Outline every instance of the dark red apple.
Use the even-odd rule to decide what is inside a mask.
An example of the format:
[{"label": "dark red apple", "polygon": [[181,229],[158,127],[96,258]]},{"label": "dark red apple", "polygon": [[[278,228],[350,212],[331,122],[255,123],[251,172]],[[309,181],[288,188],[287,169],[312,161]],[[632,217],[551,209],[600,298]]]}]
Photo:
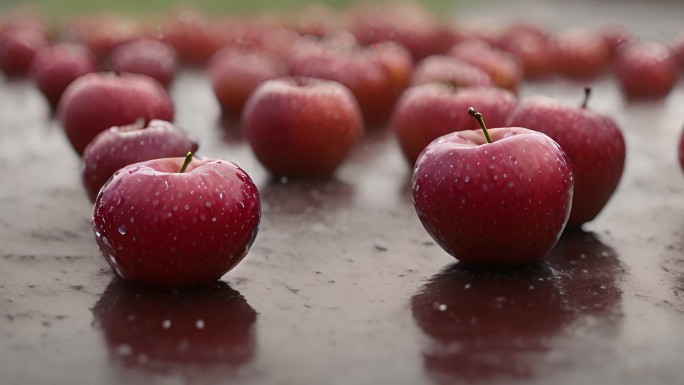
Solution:
[{"label": "dark red apple", "polygon": [[122,44],[112,50],[110,58],[113,71],[124,72],[146,75],[156,80],[165,87],[169,85],[173,79],[177,64],[177,56],[175,50],[169,45],[158,40],[145,38],[136,40]]},{"label": "dark red apple", "polygon": [[318,42],[303,38],[294,46],[289,56],[288,65],[294,75],[332,80],[342,83],[350,90],[358,102],[367,127],[379,126],[386,122],[397,99],[408,85],[413,65],[409,51],[394,42],[385,42],[366,47],[359,46],[354,37],[347,33],[338,33]]},{"label": "dark red apple", "polygon": [[223,111],[238,118],[247,99],[259,85],[267,80],[288,74],[289,72],[283,60],[274,54],[259,48],[238,47],[228,46],[215,54],[208,63],[208,71],[215,95]]},{"label": "dark red apple", "polygon": [[0,70],[9,76],[20,76],[28,73],[32,62],[37,52],[42,49],[48,46],[48,42],[43,32],[34,28],[24,28],[19,27],[6,30],[0,35]]},{"label": "dark red apple", "polygon": [[555,69],[562,75],[576,79],[587,79],[595,77],[605,70],[608,66],[611,56],[611,50],[609,45],[599,32],[585,29],[575,29],[560,33],[553,38],[550,43],[550,53]]},{"label": "dark red apple", "polygon": [[450,56],[442,55],[432,55],[420,61],[416,65],[411,78],[411,86],[430,83],[443,83],[451,85],[456,88],[463,88],[480,86],[485,87],[493,86],[493,82],[488,74],[477,67],[466,62]]},{"label": "dark red apple", "polygon": [[147,76],[132,74],[92,73],[80,77],[69,85],[63,95],[58,107],[58,114],[63,127],[75,151],[80,155],[91,140],[99,133],[110,127],[130,124],[140,119],[148,121],[154,119],[172,121],[174,116],[174,108],[171,100],[165,89],[155,80]]},{"label": "dark red apple", "polygon": [[413,165],[421,152],[431,142],[438,137],[455,131],[474,130],[479,129],[478,123],[462,111],[466,111],[470,106],[474,106],[480,111],[487,116],[491,127],[503,127],[517,104],[517,98],[510,91],[496,88],[472,88],[459,90],[445,85],[433,84],[409,88],[398,102],[394,111],[390,124],[398,138],[403,153],[406,160]]},{"label": "dark red apple", "polygon": [[67,86],[80,76],[97,71],[97,65],[95,57],[92,54],[84,45],[76,43],[60,43],[53,46],[44,48],[37,52],[32,62],[30,70],[30,75],[34,82],[45,97],[53,110],[56,108],[59,101]]},{"label": "dark red apple", "polygon": [[115,172],[122,168],[131,164],[154,159],[185,156],[189,152],[196,152],[198,148],[197,143],[190,139],[184,131],[169,122],[158,120],[152,120],[146,127],[144,121],[121,127],[113,127],[100,133],[88,144],[83,154],[83,182],[90,199],[94,201],[100,189]]},{"label": "dark red apple", "polygon": [[180,290],[169,290],[131,283],[114,277],[92,310],[95,323],[102,331],[113,362],[121,363],[125,368],[157,373],[180,375],[190,375],[207,370],[234,369],[249,362],[254,357],[257,313],[247,302],[243,296],[224,282],[216,282],[210,285]]},{"label": "dark red apple", "polygon": [[522,101],[510,117],[509,125],[522,126],[546,134],[559,144],[568,157],[572,166],[575,182],[572,209],[568,223],[568,228],[577,228],[595,218],[607,203],[620,181],[624,166],[625,156],[625,144],[622,133],[613,119],[608,116],[586,109],[586,99],[581,107],[573,107],[565,106],[548,97],[536,96]]},{"label": "dark red apple", "polygon": [[331,176],[347,155],[352,147],[363,135],[363,124],[358,105],[350,91],[341,84],[336,82],[309,78],[287,77],[268,81],[259,86],[248,100],[242,118],[242,129],[258,160],[273,174],[278,176],[323,178]]},{"label": "dark red apple", "polygon": [[418,217],[429,234],[444,250],[460,261],[468,263],[496,263],[507,264],[527,262],[542,258],[556,243],[567,222],[570,211],[573,192],[573,176],[569,160],[559,146],[547,136],[538,132],[518,127],[497,128],[487,131],[479,113],[471,108],[468,112],[480,119],[483,131],[460,131],[440,137],[427,146],[418,158],[413,172],[412,189],[413,200]]},{"label": "dark red apple", "polygon": [[677,80],[679,68],[673,52],[665,45],[655,42],[638,42],[623,47],[618,51],[615,61],[615,73],[623,93],[628,99],[656,99],[665,97],[669,94]]},{"label": "dark red apple", "polygon": [[523,76],[523,70],[518,60],[507,52],[495,48],[480,40],[466,40],[454,45],[449,52],[449,55],[458,58],[471,64],[481,69],[490,76],[495,85],[513,92],[517,92]]},{"label": "dark red apple", "polygon": [[238,264],[246,255],[257,234],[260,217],[260,204],[258,192],[250,177],[234,163],[222,160],[192,159],[189,153],[186,158],[165,158],[133,164],[118,171],[103,187],[97,197],[93,215],[93,230],[102,254],[115,273],[124,279],[165,287],[189,286],[210,283],[218,279]]}]

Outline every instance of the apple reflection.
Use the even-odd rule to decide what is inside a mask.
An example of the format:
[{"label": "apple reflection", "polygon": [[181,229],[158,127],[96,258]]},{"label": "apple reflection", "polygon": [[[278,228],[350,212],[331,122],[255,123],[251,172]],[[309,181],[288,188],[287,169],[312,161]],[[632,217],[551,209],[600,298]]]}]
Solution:
[{"label": "apple reflection", "polygon": [[621,291],[618,282],[623,271],[614,251],[603,243],[592,233],[572,233],[564,236],[545,261],[530,265],[493,270],[455,263],[434,276],[411,300],[411,308],[414,319],[428,338],[423,350],[425,369],[430,378],[439,383],[463,382],[468,383],[498,380],[523,380],[533,378],[561,335],[572,335],[573,326],[589,317],[614,325],[620,314]]},{"label": "apple reflection", "polygon": [[268,211],[272,214],[298,215],[316,212],[328,213],[347,207],[352,203],[354,194],[354,186],[334,178],[327,180],[277,178],[273,177],[265,184],[260,186],[259,190],[264,212]]},{"label": "apple reflection", "polygon": [[103,331],[112,359],[127,368],[139,368],[153,373],[183,375],[205,371],[209,369],[231,370],[239,368],[252,360],[255,350],[255,325],[257,314],[242,295],[223,282],[217,282],[208,286],[172,291],[130,283],[115,277],[93,309],[94,321]]}]

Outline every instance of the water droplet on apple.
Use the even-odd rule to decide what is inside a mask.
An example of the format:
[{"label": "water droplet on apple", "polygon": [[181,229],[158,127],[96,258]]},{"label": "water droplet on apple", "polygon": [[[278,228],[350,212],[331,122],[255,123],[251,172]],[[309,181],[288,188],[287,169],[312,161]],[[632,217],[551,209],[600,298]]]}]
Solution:
[{"label": "water droplet on apple", "polygon": [[125,225],[123,225],[119,227],[118,231],[121,235],[125,235],[127,231],[127,229]]},{"label": "water droplet on apple", "polygon": [[211,206],[211,202],[207,201],[206,203],[205,201],[205,207],[210,208]]},{"label": "water droplet on apple", "polygon": [[171,320],[167,319],[162,322],[162,328],[165,329],[169,329],[171,326]]},{"label": "water droplet on apple", "polygon": [[204,328],[205,324],[203,320],[202,319],[198,319],[195,324],[196,328],[200,330],[202,330]]},{"label": "water droplet on apple", "polygon": [[184,208],[187,212],[190,208],[188,204],[187,203],[184,207]]}]

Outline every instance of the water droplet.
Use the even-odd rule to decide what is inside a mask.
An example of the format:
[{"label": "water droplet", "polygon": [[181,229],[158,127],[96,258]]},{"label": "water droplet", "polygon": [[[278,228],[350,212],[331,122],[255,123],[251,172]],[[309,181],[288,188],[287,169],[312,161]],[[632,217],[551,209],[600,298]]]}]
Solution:
[{"label": "water droplet", "polygon": [[465,286],[465,289],[470,289],[472,287],[471,283],[467,283]]},{"label": "water droplet", "polygon": [[171,320],[167,319],[162,322],[162,328],[167,329],[169,329],[171,326]]},{"label": "water droplet", "polygon": [[447,308],[448,307],[444,304],[440,304],[438,307],[439,310],[441,311],[445,311]]},{"label": "water droplet", "polygon": [[470,176],[466,176],[464,179],[465,182],[468,183],[470,178],[468,177]]},{"label": "water droplet", "polygon": [[202,319],[198,319],[195,324],[196,328],[201,330],[202,329],[204,328],[205,324],[203,320]]},{"label": "water droplet", "polygon": [[186,211],[190,209],[189,205],[186,204],[184,207],[184,208]]},{"label": "water droplet", "polygon": [[212,222],[216,222],[217,218],[213,217],[212,220]]},{"label": "water droplet", "polygon": [[211,208],[211,202],[207,201],[206,203],[205,201],[205,207],[209,208],[210,206]]},{"label": "water droplet", "polygon": [[121,235],[125,235],[127,231],[127,229],[125,225],[123,225],[119,227],[118,231]]}]

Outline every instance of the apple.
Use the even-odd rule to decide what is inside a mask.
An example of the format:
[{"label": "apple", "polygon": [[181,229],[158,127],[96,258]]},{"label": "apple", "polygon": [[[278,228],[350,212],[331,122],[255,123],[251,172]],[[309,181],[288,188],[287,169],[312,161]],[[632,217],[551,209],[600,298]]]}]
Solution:
[{"label": "apple", "polygon": [[88,15],[77,18],[68,22],[63,29],[64,38],[68,41],[82,43],[86,45],[99,61],[105,60],[114,48],[120,45],[134,40],[143,36],[145,32],[140,24],[132,19],[112,14],[102,14],[100,15]]},{"label": "apple", "polygon": [[174,108],[171,100],[165,89],[155,80],[144,75],[131,74],[91,73],[80,77],[70,84],[65,91],[58,106],[58,116],[70,142],[75,151],[80,155],[91,140],[99,133],[110,127],[130,124],[140,119],[148,121],[154,119],[172,121],[174,116]]},{"label": "apple", "polygon": [[496,88],[477,88],[455,89],[449,86],[440,84],[430,84],[408,88],[396,105],[390,124],[398,139],[403,155],[412,167],[422,150],[437,137],[456,131],[472,130],[479,129],[478,123],[469,116],[457,111],[465,111],[471,106],[475,106],[486,115],[492,127],[503,127],[517,104],[517,98],[510,91]]},{"label": "apple", "polygon": [[550,44],[550,53],[555,69],[562,75],[576,79],[587,79],[595,77],[605,70],[608,66],[611,56],[611,48],[599,32],[583,29],[573,29],[561,33],[552,38]]},{"label": "apple", "polygon": [[607,43],[610,49],[611,56],[615,54],[623,44],[627,43],[633,39],[632,32],[624,26],[617,24],[608,24],[599,28],[599,33]]},{"label": "apple", "polygon": [[493,86],[493,82],[488,74],[477,67],[456,58],[444,55],[433,55],[424,59],[417,63],[411,77],[411,85],[416,85],[439,82],[449,84],[456,88],[467,87],[474,87],[478,86],[485,87]]},{"label": "apple", "polygon": [[196,152],[198,148],[197,143],[190,139],[184,131],[169,122],[158,120],[152,120],[145,127],[145,122],[140,121],[133,124],[120,127],[113,127],[100,133],[88,144],[83,154],[83,182],[90,199],[94,201],[100,189],[115,172],[124,167],[131,164],[154,159],[185,156],[188,152]]},{"label": "apple", "polygon": [[160,28],[160,37],[162,41],[172,46],[178,54],[180,59],[189,64],[204,65],[214,53],[229,43],[230,37],[223,33],[217,30],[217,26],[193,9],[182,9],[161,23]]},{"label": "apple", "polygon": [[180,290],[168,290],[133,283],[114,277],[92,310],[95,324],[102,331],[112,359],[127,368],[174,374],[219,368],[236,368],[251,361],[254,355],[257,313],[247,302],[243,296],[224,282],[216,282],[210,285]]},{"label": "apple", "polygon": [[117,172],[102,188],[96,199],[93,216],[93,230],[102,254],[117,275],[127,280],[163,287],[176,287],[198,285],[214,282],[234,267],[245,257],[257,234],[260,218],[260,202],[257,188],[247,174],[235,164],[226,160],[194,159],[189,152],[186,158],[166,158],[147,161],[127,166]]},{"label": "apple", "polygon": [[167,44],[155,39],[144,38],[122,44],[112,50],[110,58],[113,71],[126,72],[146,75],[156,80],[165,87],[169,85],[173,79],[177,64],[177,56],[175,50]]},{"label": "apple", "polygon": [[362,119],[358,105],[350,91],[340,83],[312,78],[287,77],[270,80],[264,83],[257,88],[247,101],[242,118],[243,131],[257,158],[271,173],[277,176],[312,178],[325,178],[331,176],[347,155],[352,147],[362,136],[364,132]]},{"label": "apple", "polygon": [[359,103],[366,127],[374,127],[386,123],[397,99],[408,85],[413,66],[411,55],[406,49],[394,42],[385,42],[366,47],[361,47],[351,33],[339,32],[319,41],[313,41],[309,38],[303,38],[294,45],[288,57],[288,65],[294,75],[332,80],[342,83],[350,90]]},{"label": "apple", "polygon": [[552,73],[554,69],[553,61],[551,58],[548,40],[546,36],[540,31],[529,30],[525,29],[521,25],[520,29],[508,29],[498,42],[498,46],[502,49],[517,57],[522,66],[525,78],[538,78],[546,76]]},{"label": "apple", "polygon": [[37,52],[32,62],[30,69],[30,76],[44,96],[53,110],[57,107],[59,101],[67,86],[80,76],[97,71],[97,64],[95,58],[85,45],[74,43],[60,43],[53,46],[43,48]]},{"label": "apple", "polygon": [[522,126],[546,134],[559,144],[571,162],[575,180],[575,185],[571,212],[568,224],[568,228],[578,228],[583,224],[592,220],[599,214],[614,192],[621,178],[625,160],[625,142],[620,129],[611,117],[590,110],[586,108],[590,90],[587,87],[584,102],[581,107],[564,106],[554,99],[542,96],[531,97],[522,101],[510,117],[508,125]]},{"label": "apple", "polygon": [[460,42],[453,46],[449,51],[449,55],[460,59],[480,68],[490,76],[495,85],[515,93],[518,89],[522,79],[523,73],[522,67],[518,59],[507,52],[493,47],[481,40],[475,40],[471,39]]},{"label": "apple", "polygon": [[246,100],[259,85],[267,80],[287,75],[289,71],[283,60],[274,54],[260,48],[254,48],[228,46],[217,52],[209,61],[208,70],[214,92],[223,112],[239,118]]},{"label": "apple", "polygon": [[675,56],[676,59],[680,67],[684,67],[684,31],[676,36],[670,44],[670,48]]},{"label": "apple", "polygon": [[49,44],[43,32],[34,28],[24,27],[17,27],[5,30],[0,36],[0,70],[9,76],[20,76],[28,73],[32,62],[37,52],[45,47]]},{"label": "apple", "polygon": [[526,382],[533,377],[537,366],[555,346],[555,339],[574,320],[573,313],[566,310],[565,297],[557,285],[553,270],[540,264],[533,264],[504,269],[493,269],[490,265],[485,269],[457,263],[450,265],[431,278],[411,299],[410,306],[413,318],[430,343],[423,345],[422,353],[427,374],[439,384],[466,384],[507,382]]},{"label": "apple", "polygon": [[626,45],[618,51],[615,61],[615,73],[624,96],[629,99],[656,99],[665,97],[669,94],[677,80],[679,68],[673,52],[666,46],[660,43],[644,41]]},{"label": "apple", "polygon": [[449,254],[464,263],[490,263],[509,264],[527,262],[540,259],[555,245],[568,220],[573,192],[573,175],[569,160],[557,143],[544,134],[521,127],[506,127],[487,130],[481,115],[471,108],[467,111],[479,121],[483,130],[461,131],[441,136],[428,145],[417,160],[412,177],[412,193],[414,205],[419,218],[429,235]]}]

